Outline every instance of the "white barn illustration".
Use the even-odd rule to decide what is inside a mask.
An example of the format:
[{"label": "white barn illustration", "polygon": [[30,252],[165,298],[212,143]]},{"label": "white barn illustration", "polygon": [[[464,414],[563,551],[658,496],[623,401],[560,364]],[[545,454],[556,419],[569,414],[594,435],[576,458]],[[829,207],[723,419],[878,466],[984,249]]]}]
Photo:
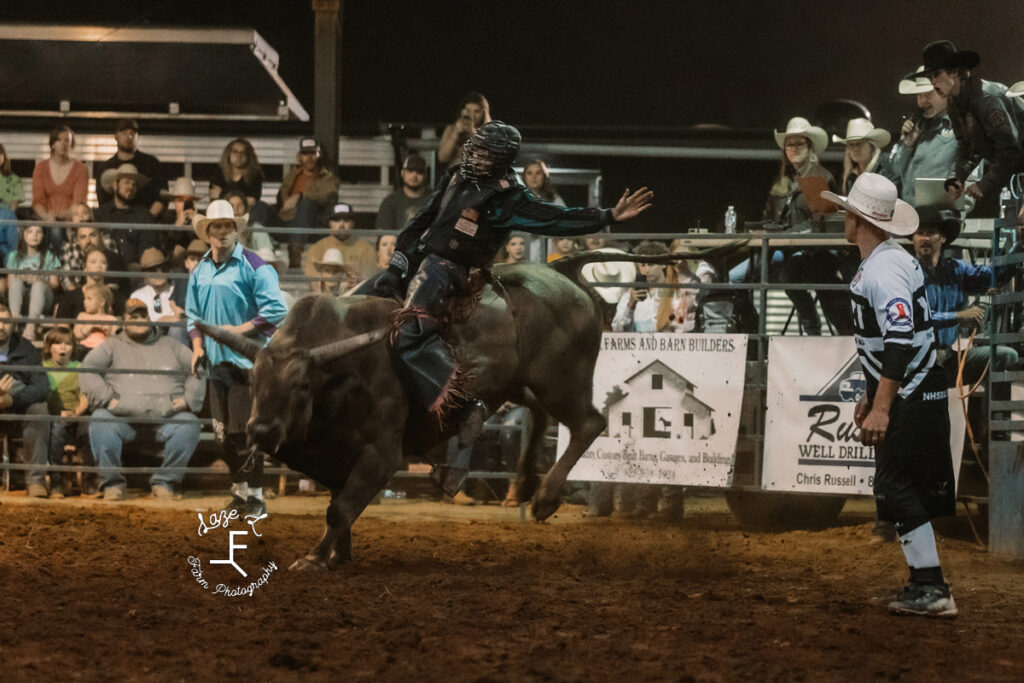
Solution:
[{"label": "white barn illustration", "polygon": [[614,438],[631,439],[647,438],[681,440],[706,440],[715,433],[713,409],[694,395],[695,385],[660,361],[654,361],[624,381],[622,386],[616,385],[607,396],[604,409],[608,420],[607,434]]}]

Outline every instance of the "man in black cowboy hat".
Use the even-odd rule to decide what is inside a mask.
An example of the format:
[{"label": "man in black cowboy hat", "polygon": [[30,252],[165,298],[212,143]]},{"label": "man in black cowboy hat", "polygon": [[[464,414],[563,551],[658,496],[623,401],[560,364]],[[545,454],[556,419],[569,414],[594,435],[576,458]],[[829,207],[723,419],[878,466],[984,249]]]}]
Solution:
[{"label": "man in black cowboy hat", "polygon": [[[1024,141],[1020,132],[1024,124],[1024,104],[1006,95],[1007,87],[1000,83],[985,81],[971,74],[971,70],[979,64],[980,56],[974,51],[958,51],[952,42],[944,40],[931,43],[923,49],[923,69],[905,77],[910,80],[920,76],[929,78],[937,94],[949,99],[948,109],[958,143],[958,149],[953,177],[946,182],[947,191],[956,199],[964,192],[976,199],[996,194],[1013,173],[1024,170]],[[964,188],[964,184],[969,174],[981,160],[988,161],[988,166],[981,180]]]},{"label": "man in black cowboy hat", "polygon": [[[961,223],[954,214],[931,207],[922,207],[917,210],[921,223],[912,237],[915,254],[923,269],[928,302],[931,309],[940,351],[940,362],[946,370],[950,381],[956,377],[958,358],[951,350],[957,339],[959,325],[980,327],[986,314],[983,308],[968,301],[970,295],[984,295],[988,290],[995,274],[995,281],[1001,284],[1014,275],[1012,269],[1003,268],[995,269],[986,265],[975,265],[960,259],[945,258],[942,254],[942,248],[952,243],[960,233]],[[965,385],[971,385],[981,377],[989,358],[989,348],[971,348],[967,355],[962,379]],[[992,370],[997,372],[1012,368],[1019,356],[1013,348],[997,345]]]}]

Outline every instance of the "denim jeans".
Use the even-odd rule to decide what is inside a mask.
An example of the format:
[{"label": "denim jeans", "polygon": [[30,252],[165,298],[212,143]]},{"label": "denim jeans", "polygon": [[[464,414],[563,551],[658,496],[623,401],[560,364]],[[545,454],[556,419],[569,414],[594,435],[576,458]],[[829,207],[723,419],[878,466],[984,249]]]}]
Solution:
[{"label": "denim jeans", "polygon": [[[63,451],[69,425],[62,422],[31,421],[25,423],[23,435],[26,446],[31,448],[31,464],[38,468],[26,470],[25,479],[27,485],[36,484],[45,485],[46,471],[45,464],[58,465],[62,464]],[[29,406],[26,411],[27,415],[45,416],[50,414],[47,405],[43,403],[37,403]],[[53,479],[57,479],[56,472]]]},{"label": "denim jeans", "polygon": [[[89,437],[92,450],[100,468],[100,490],[108,488],[125,488],[126,480],[122,473],[103,468],[121,467],[123,445],[137,439],[137,429],[127,422],[103,422],[89,423]],[[200,439],[200,422],[193,413],[183,412],[168,418],[164,424],[149,424],[137,425],[141,429],[155,429],[156,440],[163,445],[163,467],[168,468],[186,467]],[[184,474],[158,471],[150,479],[151,486],[159,485],[174,491],[184,478]],[[114,416],[104,408],[93,412],[93,417],[106,418]]]},{"label": "denim jeans", "polygon": [[13,278],[8,293],[9,306],[13,316],[21,316],[22,307],[26,289],[29,289],[29,296],[28,317],[40,318],[45,310],[53,306],[53,292],[44,280],[44,276],[39,276],[31,285],[20,277]]}]

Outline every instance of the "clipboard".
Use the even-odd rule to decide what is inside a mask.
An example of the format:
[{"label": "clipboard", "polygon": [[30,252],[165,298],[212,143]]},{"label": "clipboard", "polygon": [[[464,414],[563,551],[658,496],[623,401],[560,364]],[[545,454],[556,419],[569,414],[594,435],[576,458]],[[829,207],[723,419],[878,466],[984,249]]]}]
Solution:
[{"label": "clipboard", "polygon": [[840,208],[835,204],[821,197],[821,192],[829,190],[828,179],[823,177],[799,177],[797,180],[808,207],[813,214],[820,215],[834,213]]}]

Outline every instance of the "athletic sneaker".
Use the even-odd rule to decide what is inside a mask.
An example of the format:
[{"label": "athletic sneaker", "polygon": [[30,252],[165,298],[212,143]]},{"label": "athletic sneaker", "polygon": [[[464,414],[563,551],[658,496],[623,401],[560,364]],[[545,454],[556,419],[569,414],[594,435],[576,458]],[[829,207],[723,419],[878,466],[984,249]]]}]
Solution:
[{"label": "athletic sneaker", "polygon": [[948,584],[916,584],[912,583],[904,587],[900,596],[888,605],[890,613],[901,615],[912,615],[945,618],[955,618],[958,612]]}]

